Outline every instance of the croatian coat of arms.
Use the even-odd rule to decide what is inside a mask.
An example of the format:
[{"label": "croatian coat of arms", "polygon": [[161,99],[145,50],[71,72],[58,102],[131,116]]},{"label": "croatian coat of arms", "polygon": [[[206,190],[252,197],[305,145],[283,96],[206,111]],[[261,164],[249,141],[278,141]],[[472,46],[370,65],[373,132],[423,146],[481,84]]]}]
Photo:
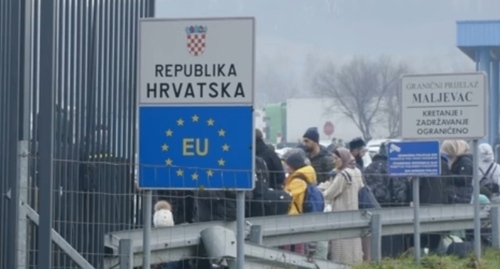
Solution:
[{"label": "croatian coat of arms", "polygon": [[188,51],[191,55],[196,56],[200,55],[204,52],[206,44],[205,42],[206,38],[207,28],[208,27],[199,25],[200,26],[190,26],[186,27],[187,43],[187,47]]}]

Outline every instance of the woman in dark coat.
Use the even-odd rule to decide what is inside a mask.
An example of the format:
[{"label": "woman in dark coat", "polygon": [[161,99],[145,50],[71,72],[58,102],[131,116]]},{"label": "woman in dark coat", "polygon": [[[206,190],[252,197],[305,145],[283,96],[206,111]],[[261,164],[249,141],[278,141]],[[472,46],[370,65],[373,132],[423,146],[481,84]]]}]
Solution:
[{"label": "woman in dark coat", "polygon": [[470,203],[472,198],[473,188],[472,180],[473,174],[473,160],[472,156],[469,152],[469,146],[465,140],[445,140],[442,144],[441,151],[447,155],[450,160],[448,165],[451,175],[447,182],[446,187],[449,203],[453,204],[462,203]]},{"label": "woman in dark coat", "polygon": [[440,204],[448,204],[447,185],[449,183],[451,183],[451,174],[446,157],[442,156],[441,159],[441,177],[430,177],[420,178],[420,205],[422,206]]},{"label": "woman in dark coat", "polygon": [[[451,174],[450,170],[448,166],[448,161],[446,157],[442,155],[441,158],[441,177],[427,177],[419,179],[420,191],[420,206],[426,206],[448,204],[447,185],[448,181],[450,180]],[[421,234],[421,246],[424,248],[428,248],[431,253],[436,251],[439,245],[441,237],[441,233],[434,233],[430,234]],[[409,240],[413,241],[413,237]]]}]

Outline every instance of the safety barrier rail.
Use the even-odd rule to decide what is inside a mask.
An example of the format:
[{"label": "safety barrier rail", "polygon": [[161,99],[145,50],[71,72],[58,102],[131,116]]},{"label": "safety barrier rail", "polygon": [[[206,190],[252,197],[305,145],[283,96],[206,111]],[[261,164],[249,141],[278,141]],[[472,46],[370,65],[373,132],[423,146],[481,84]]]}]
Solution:
[{"label": "safety barrier rail", "polygon": [[[295,216],[272,216],[247,219],[246,237],[247,241],[245,248],[247,268],[267,268],[271,265],[281,268],[288,265],[297,268],[346,268],[346,266],[323,260],[317,260],[312,263],[307,261],[305,257],[281,250],[272,247],[299,243],[363,237],[367,235],[371,235],[372,261],[379,261],[381,257],[381,236],[413,233],[414,218],[413,211],[406,207],[369,210],[306,214]],[[155,239],[151,246],[151,263],[158,263],[196,256],[198,245],[208,242],[202,238],[221,238],[220,242],[210,243],[211,253],[210,257],[222,257],[229,258],[229,267],[235,255],[235,246],[229,247],[235,240],[236,222],[208,222],[152,229],[151,238]],[[473,229],[473,205],[444,205],[442,206],[426,206],[420,208],[420,231],[424,233],[469,229]],[[129,268],[142,265],[143,233],[142,229],[137,229],[110,233],[105,236],[104,243],[110,255],[105,258],[105,268]],[[497,206],[483,207],[480,218],[484,221],[491,220],[493,247],[500,248],[500,210]]]}]

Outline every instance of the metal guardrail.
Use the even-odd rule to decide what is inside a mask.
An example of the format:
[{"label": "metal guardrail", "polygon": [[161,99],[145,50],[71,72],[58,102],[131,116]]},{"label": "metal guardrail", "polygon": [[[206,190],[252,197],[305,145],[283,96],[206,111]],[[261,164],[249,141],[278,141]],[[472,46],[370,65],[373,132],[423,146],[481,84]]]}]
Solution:
[{"label": "metal guardrail", "polygon": [[[273,216],[247,219],[247,240],[251,242],[246,247],[249,263],[254,268],[268,268],[269,259],[266,255],[273,252],[274,258],[284,254],[294,260],[284,262],[299,268],[324,268],[317,263],[325,263],[326,268],[346,268],[340,265],[326,261],[317,261],[316,265],[309,263],[305,263],[305,257],[276,249],[271,247],[314,241],[323,241],[361,237],[370,234],[372,239],[372,260],[380,260],[380,246],[381,236],[386,235],[409,234],[413,233],[413,211],[406,207],[386,208],[367,211],[353,211],[322,213],[313,213],[294,216]],[[200,234],[205,230],[215,227],[220,227],[235,232],[237,225],[233,222],[209,222],[152,229],[151,259],[152,263],[179,260],[184,258],[196,256],[198,247],[202,242]],[[421,233],[469,229],[473,229],[473,205],[445,205],[421,207],[420,216]],[[110,268],[119,264],[120,248],[120,242],[130,242],[130,251],[133,255],[133,266],[140,266],[142,261],[142,229],[136,229],[111,233],[107,234],[103,240],[109,254],[105,259],[105,268]],[[498,207],[492,207],[491,210],[482,210],[481,215],[482,220],[491,220],[494,246],[499,248],[500,242],[500,216]]]}]

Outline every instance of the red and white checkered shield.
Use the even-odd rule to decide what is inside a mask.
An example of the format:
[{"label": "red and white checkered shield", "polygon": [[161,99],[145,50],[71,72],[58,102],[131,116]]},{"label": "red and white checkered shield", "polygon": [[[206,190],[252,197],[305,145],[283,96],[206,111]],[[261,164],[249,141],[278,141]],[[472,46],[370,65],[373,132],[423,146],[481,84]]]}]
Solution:
[{"label": "red and white checkered shield", "polygon": [[191,55],[196,56],[201,55],[204,51],[206,45],[205,41],[206,37],[206,33],[188,33],[187,36],[187,47],[188,51]]}]

